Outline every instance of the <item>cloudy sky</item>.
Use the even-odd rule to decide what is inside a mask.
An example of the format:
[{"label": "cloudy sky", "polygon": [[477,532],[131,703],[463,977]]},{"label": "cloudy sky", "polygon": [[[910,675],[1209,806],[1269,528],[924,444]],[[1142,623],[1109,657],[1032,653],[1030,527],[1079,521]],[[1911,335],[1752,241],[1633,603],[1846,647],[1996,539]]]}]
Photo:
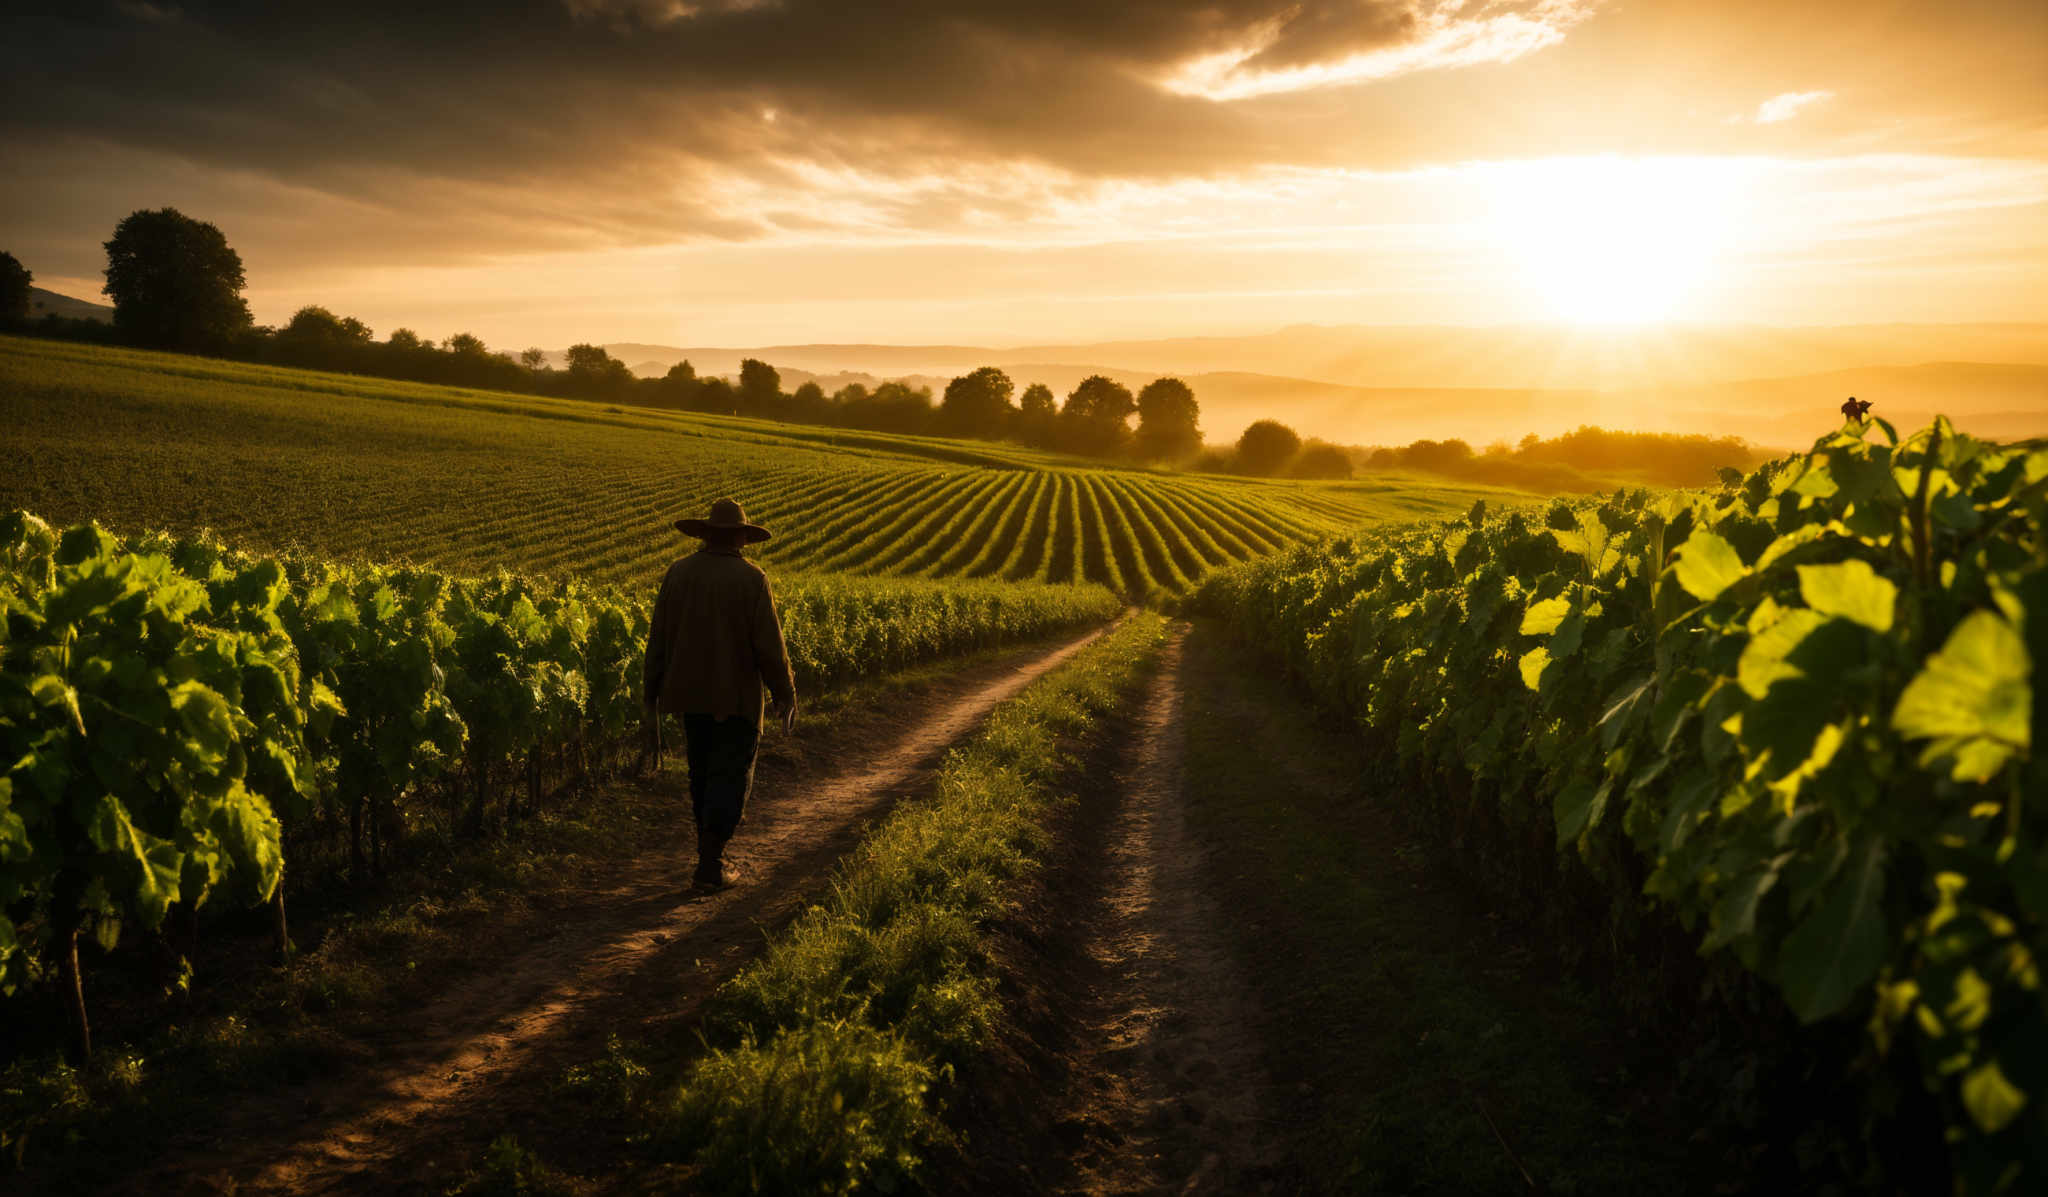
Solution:
[{"label": "cloudy sky", "polygon": [[306,302],[436,337],[470,329],[500,348],[590,339],[702,344],[850,341],[1006,343],[1266,329],[1292,323],[2048,321],[2048,5],[2036,0],[977,0],[511,0],[459,3],[13,0],[0,22],[0,241],[53,289],[94,297],[105,237],[128,210],[169,205],[218,224],[245,258],[257,318],[275,323]]}]

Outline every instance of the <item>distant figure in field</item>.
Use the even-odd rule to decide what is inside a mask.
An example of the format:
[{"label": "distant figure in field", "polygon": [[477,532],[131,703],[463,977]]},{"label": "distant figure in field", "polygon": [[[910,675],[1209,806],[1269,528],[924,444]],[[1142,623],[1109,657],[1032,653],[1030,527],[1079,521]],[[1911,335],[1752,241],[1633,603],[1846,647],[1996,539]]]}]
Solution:
[{"label": "distant figure in field", "polygon": [[1871,401],[1860,401],[1852,396],[1841,406],[1840,410],[1847,420],[1863,421],[1872,405]]},{"label": "distant figure in field", "polygon": [[769,531],[748,522],[738,502],[722,498],[712,505],[707,519],[678,519],[676,529],[704,543],[669,567],[655,602],[645,666],[644,702],[651,723],[663,713],[682,716],[698,850],[695,886],[719,890],[739,881],[738,871],[723,859],[723,851],[741,821],[751,785],[762,724],[764,687],[786,731],[793,729],[797,705],[782,632],[766,575],[742,555],[742,546],[769,540]]}]

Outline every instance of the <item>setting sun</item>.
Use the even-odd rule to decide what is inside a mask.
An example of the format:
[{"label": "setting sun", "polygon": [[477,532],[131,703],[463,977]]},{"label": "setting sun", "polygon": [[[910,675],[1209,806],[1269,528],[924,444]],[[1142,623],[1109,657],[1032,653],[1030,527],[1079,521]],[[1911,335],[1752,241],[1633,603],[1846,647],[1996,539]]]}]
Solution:
[{"label": "setting sun", "polygon": [[1492,231],[1512,265],[1511,285],[1522,290],[1544,319],[1585,324],[1643,324],[1698,316],[1695,304],[1714,281],[1730,242],[1729,215],[1740,186],[1736,169],[1708,160],[1600,157],[1515,163],[1493,171]]}]

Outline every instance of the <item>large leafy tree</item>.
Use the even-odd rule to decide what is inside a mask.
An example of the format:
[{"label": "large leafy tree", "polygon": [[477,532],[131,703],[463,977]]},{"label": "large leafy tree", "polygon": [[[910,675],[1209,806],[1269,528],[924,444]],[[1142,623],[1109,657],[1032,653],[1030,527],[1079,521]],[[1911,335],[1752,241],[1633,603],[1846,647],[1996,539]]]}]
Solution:
[{"label": "large leafy tree", "polygon": [[105,247],[108,257],[104,292],[114,301],[114,325],[128,339],[147,346],[193,352],[220,350],[252,323],[242,292],[246,283],[242,261],[216,226],[190,218],[172,208],[136,211],[121,221]]},{"label": "large leafy tree", "polygon": [[1135,436],[1137,454],[1144,460],[1175,461],[1186,459],[1200,451],[1199,406],[1190,387],[1179,378],[1159,378],[1142,388],[1137,398],[1139,423]]},{"label": "large leafy tree", "polygon": [[738,396],[742,415],[769,415],[778,407],[782,398],[780,373],[771,364],[755,359],[750,358],[742,360],[739,378]]},{"label": "large leafy tree", "polygon": [[1000,437],[1009,431],[1017,410],[1010,403],[1015,385],[1005,372],[993,366],[985,366],[950,381],[945,390],[940,405],[940,429],[950,435],[992,439]]},{"label": "large leafy tree", "polygon": [[0,252],[0,327],[19,325],[27,322],[31,312],[31,286],[34,275],[10,253]]},{"label": "large leafy tree", "polygon": [[1291,462],[1300,451],[1301,441],[1297,433],[1286,425],[1274,420],[1259,420],[1248,426],[1241,435],[1237,445],[1237,466],[1244,473],[1261,476],[1269,476],[1277,473]]},{"label": "large leafy tree", "polygon": [[1130,434],[1126,421],[1138,408],[1128,388],[1104,376],[1092,375],[1082,381],[1068,397],[1060,412],[1060,441],[1071,451],[1094,456],[1117,456],[1125,450]]},{"label": "large leafy tree", "polygon": [[1026,444],[1038,447],[1051,447],[1055,440],[1058,412],[1057,402],[1051,389],[1043,383],[1032,383],[1022,392],[1016,424],[1017,437]]},{"label": "large leafy tree", "polygon": [[586,397],[616,397],[629,389],[633,381],[630,369],[622,362],[614,358],[601,346],[580,342],[567,350],[567,382],[570,393]]},{"label": "large leafy tree", "polygon": [[298,310],[287,324],[276,333],[275,344],[281,357],[294,364],[324,369],[350,369],[365,363],[373,338],[372,330],[355,317],[339,317],[323,306],[309,305]]}]

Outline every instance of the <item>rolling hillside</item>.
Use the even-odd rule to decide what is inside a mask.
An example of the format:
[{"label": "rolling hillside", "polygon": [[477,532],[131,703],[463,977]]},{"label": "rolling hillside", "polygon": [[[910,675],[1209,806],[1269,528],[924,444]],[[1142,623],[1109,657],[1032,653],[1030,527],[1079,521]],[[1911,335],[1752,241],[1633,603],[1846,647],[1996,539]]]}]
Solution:
[{"label": "rolling hillside", "polygon": [[0,449],[0,509],[26,507],[58,522],[94,518],[119,529],[211,527],[241,543],[480,570],[503,568],[635,585],[649,584],[683,545],[669,522],[730,494],[779,535],[759,555],[785,572],[1099,582],[1128,595],[1184,591],[1211,569],[1374,520],[1465,510],[1476,497],[1515,493],[1393,474],[1353,483],[1260,482],[1119,470],[1008,446],[865,433],[500,394],[34,340],[0,338],[0,415],[12,432]]}]

